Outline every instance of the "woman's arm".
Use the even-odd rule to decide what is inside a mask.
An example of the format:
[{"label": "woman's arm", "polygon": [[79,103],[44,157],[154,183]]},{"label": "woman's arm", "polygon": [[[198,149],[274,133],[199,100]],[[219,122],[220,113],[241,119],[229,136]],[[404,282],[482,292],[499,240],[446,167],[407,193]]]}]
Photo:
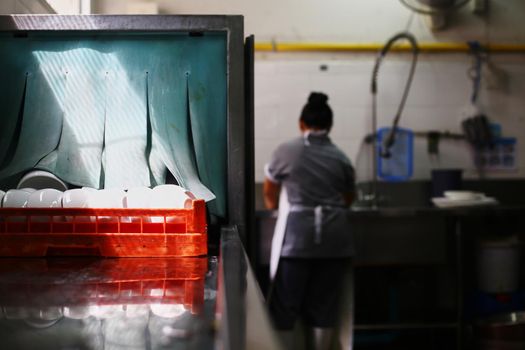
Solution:
[{"label": "woman's arm", "polygon": [[278,208],[278,202],[280,187],[280,185],[269,180],[269,179],[265,178],[263,186],[263,190],[264,202],[267,209],[274,210]]}]

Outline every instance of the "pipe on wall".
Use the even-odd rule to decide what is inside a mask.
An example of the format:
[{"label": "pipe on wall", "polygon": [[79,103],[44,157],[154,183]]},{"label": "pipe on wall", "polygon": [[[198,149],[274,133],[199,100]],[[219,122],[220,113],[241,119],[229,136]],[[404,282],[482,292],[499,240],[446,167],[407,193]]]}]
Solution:
[{"label": "pipe on wall", "polygon": [[[267,42],[259,42],[255,44],[255,50],[261,52],[376,52],[382,49],[383,44],[377,43],[329,43],[325,42],[321,43]],[[471,52],[467,43],[420,43],[419,48],[421,52],[442,53],[462,53]],[[493,53],[525,53],[525,44],[489,44],[483,47]],[[392,47],[392,51],[403,52],[407,52],[411,50],[410,44],[402,43]]]}]

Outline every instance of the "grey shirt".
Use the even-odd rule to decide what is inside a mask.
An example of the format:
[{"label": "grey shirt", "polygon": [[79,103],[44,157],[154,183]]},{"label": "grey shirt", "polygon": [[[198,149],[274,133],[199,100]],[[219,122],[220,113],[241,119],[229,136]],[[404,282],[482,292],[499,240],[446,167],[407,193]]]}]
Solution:
[{"label": "grey shirt", "polygon": [[[265,175],[270,181],[281,184],[286,190],[292,210],[289,215],[281,255],[285,257],[331,258],[352,256],[354,252],[353,238],[345,204],[344,194],[353,193],[355,189],[355,181],[354,170],[349,159],[337,146],[333,144],[327,135],[319,134],[311,134],[306,137],[299,137],[280,145],[274,153],[270,162],[265,169]],[[316,219],[314,207],[322,207],[321,226],[320,233],[316,228]]]}]

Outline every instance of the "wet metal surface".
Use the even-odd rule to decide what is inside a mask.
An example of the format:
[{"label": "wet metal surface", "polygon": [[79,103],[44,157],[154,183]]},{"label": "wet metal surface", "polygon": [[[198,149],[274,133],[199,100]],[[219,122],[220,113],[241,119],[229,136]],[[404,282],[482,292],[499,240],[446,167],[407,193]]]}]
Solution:
[{"label": "wet metal surface", "polygon": [[147,259],[139,258],[115,259],[0,259],[0,336],[2,340],[2,348],[17,349],[192,349],[210,349],[214,347],[215,337],[215,309],[217,289],[217,257],[202,257],[198,258]]}]

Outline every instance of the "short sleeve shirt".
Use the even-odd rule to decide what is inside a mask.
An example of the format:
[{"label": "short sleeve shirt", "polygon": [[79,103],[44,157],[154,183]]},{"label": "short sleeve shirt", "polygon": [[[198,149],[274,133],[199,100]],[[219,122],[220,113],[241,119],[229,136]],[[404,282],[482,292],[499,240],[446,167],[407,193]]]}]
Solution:
[{"label": "short sleeve shirt", "polygon": [[344,194],[355,192],[355,180],[354,169],[348,157],[325,135],[310,135],[306,138],[300,137],[280,145],[273,154],[271,160],[265,167],[265,174],[269,181],[281,184],[286,189],[290,205],[311,208],[318,206],[331,209],[323,209],[322,238],[320,243],[315,237],[314,215],[313,210],[295,211],[289,214],[283,248],[280,255],[290,257],[345,257],[353,255],[353,239],[346,209]]}]

